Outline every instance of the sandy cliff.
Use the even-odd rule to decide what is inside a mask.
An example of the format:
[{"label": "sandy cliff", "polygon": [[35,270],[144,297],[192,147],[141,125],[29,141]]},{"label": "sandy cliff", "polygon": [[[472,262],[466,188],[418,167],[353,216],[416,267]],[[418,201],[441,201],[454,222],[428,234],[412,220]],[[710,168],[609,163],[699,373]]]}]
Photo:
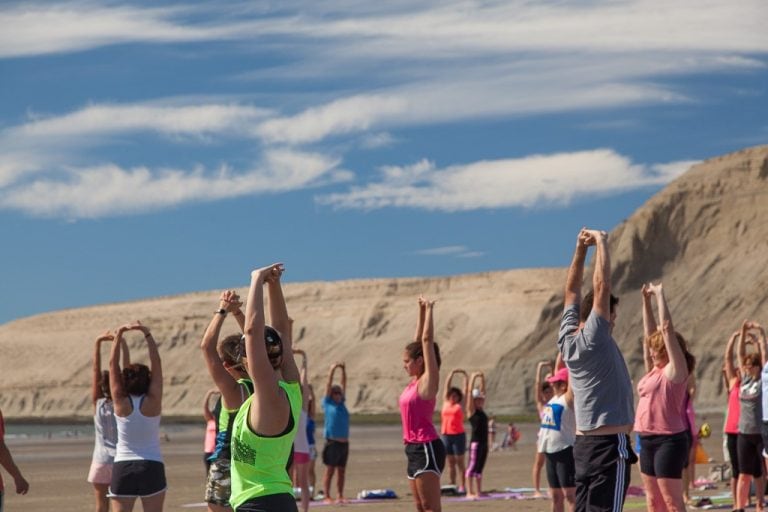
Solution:
[{"label": "sandy cliff", "polygon": [[[531,411],[530,389],[536,360],[553,353],[566,269],[529,269],[439,278],[384,279],[288,284],[285,290],[291,316],[295,317],[297,344],[309,353],[313,385],[322,388],[328,367],[335,361],[345,360],[349,371],[348,403],[354,412],[394,412],[398,394],[407,380],[401,365],[401,349],[413,334],[417,295],[422,292],[438,298],[436,336],[442,348],[444,369],[456,366],[484,370],[489,376],[489,406],[495,412]],[[768,271],[765,262],[768,246],[768,145],[734,153],[698,164],[655,196],[610,234],[615,292],[622,299],[615,334],[624,351],[633,377],[641,374],[639,288],[643,281],[663,278],[677,329],[685,335],[699,359],[699,409],[719,408],[723,402],[719,373],[725,340],[745,316],[768,324]],[[199,340],[217,304],[218,290],[148,300],[61,311],[17,320],[0,326],[0,405],[7,416],[53,417],[90,414],[89,391],[92,340],[101,330],[137,318],[151,326],[159,342],[166,375],[165,413],[198,416],[202,396],[211,383],[199,354]],[[140,338],[130,341],[135,360],[147,360]],[[235,331],[234,320],[227,319],[223,333]]]}]

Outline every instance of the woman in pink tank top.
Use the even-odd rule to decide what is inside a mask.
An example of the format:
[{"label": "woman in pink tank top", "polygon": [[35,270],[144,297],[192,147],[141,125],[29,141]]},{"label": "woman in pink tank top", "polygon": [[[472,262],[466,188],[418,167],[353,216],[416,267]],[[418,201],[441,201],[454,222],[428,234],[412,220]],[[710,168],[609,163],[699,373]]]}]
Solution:
[{"label": "woman in pink tank top", "polygon": [[433,310],[435,302],[419,297],[419,313],[415,341],[406,346],[403,356],[404,367],[411,380],[399,398],[399,402],[407,462],[407,475],[418,512],[441,512],[440,478],[445,462],[445,449],[432,422],[439,386],[439,374],[440,358],[439,349],[433,338]]},{"label": "woman in pink tank top", "polygon": [[[688,365],[689,355],[684,338],[673,329],[671,318],[662,287],[661,283],[643,285],[642,290],[644,337],[644,357],[647,374],[638,383],[639,398],[634,429],[640,436],[640,470],[646,493],[648,510],[685,511],[682,475],[690,446],[685,414],[685,402],[687,393]],[[657,326],[651,303],[651,296],[656,296],[661,330]]]},{"label": "woman in pink tank top", "polygon": [[734,349],[736,341],[739,337],[741,331],[737,330],[732,335],[727,344],[724,356],[724,371],[727,384],[728,394],[728,402],[726,420],[724,426],[724,432],[726,436],[726,443],[732,470],[731,489],[734,505],[736,502],[736,487],[739,474],[738,453],[737,448],[739,429],[740,402],[739,395],[741,382],[740,375],[740,364],[734,365]]}]

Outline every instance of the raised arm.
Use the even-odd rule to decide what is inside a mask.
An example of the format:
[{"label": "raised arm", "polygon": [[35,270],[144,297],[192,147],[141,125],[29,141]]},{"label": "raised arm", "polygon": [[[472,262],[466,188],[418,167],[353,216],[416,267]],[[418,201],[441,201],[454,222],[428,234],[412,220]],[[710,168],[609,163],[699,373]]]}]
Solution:
[{"label": "raised arm", "polygon": [[210,398],[219,391],[215,389],[209,389],[206,393],[203,402],[203,415],[207,423],[212,420],[215,420],[214,416],[210,408]]},{"label": "raised arm", "polygon": [[419,378],[418,387],[419,396],[423,399],[427,400],[431,400],[435,399],[439,391],[439,370],[436,357],[434,341],[434,326],[433,313],[435,301],[431,301],[419,298],[425,302],[424,329],[421,340],[424,363],[424,374]]},{"label": "raised arm", "polygon": [[266,281],[268,290],[269,299],[270,320],[273,326],[280,334],[283,344],[283,354],[281,368],[280,368],[283,380],[287,382],[300,382],[300,373],[293,356],[293,352],[292,327],[293,321],[289,316],[281,285],[281,277],[284,270],[281,265],[277,270],[272,272]]},{"label": "raised arm", "polygon": [[642,301],[642,310],[644,333],[642,342],[643,356],[646,372],[650,372],[653,368],[653,364],[648,343],[649,337],[657,330],[657,326],[651,302],[651,298],[652,294],[648,285],[643,284],[641,289]]},{"label": "raised arm", "polygon": [[461,370],[457,369],[452,369],[446,378],[444,386],[444,391],[443,396],[444,400],[448,400],[449,392],[453,378]]},{"label": "raised arm", "polygon": [[421,342],[422,336],[424,331],[424,327],[426,308],[426,303],[423,299],[423,297],[419,297],[418,302],[419,312],[418,312],[416,329],[413,340],[416,342]]},{"label": "raised arm", "polygon": [[340,363],[336,363],[331,365],[329,371],[325,389],[325,395],[323,396],[330,398],[332,393],[333,379],[335,370],[341,366]]},{"label": "raised arm", "polygon": [[611,319],[610,308],[611,286],[611,272],[610,259],[607,239],[608,235],[605,231],[588,230],[588,234],[595,242],[596,249],[595,264],[592,283],[593,284],[594,296],[593,311],[604,319],[610,321]]},{"label": "raised arm", "polygon": [[118,416],[125,416],[131,412],[126,403],[128,396],[124,388],[122,373],[120,365],[121,349],[123,345],[123,336],[126,329],[124,326],[116,330],[113,340],[112,349],[109,362],[110,368],[110,392],[112,396],[115,411]]},{"label": "raised arm", "polygon": [[542,393],[542,375],[544,368],[551,368],[551,363],[548,361],[540,361],[537,365],[535,379],[534,388],[534,395],[536,402],[538,408],[547,402],[546,401]]},{"label": "raised arm", "polygon": [[659,321],[662,327],[661,330],[667,354],[669,358],[669,362],[664,369],[665,376],[671,381],[677,383],[685,381],[688,377],[688,372],[686,363],[685,354],[675,332],[662,284],[649,284],[650,291],[656,296],[659,315]]},{"label": "raised arm", "polygon": [[572,261],[568,271],[564,299],[564,303],[565,307],[576,304],[578,306],[581,302],[581,290],[583,279],[584,266],[588,247],[589,238],[585,229],[583,229],[578,233],[576,246]]},{"label": "raised arm", "polygon": [[344,396],[346,396],[347,388],[347,377],[345,365],[345,361],[340,363],[341,378],[340,385],[342,389]]},{"label": "raised arm", "polygon": [[[479,371],[475,373],[474,378],[475,381],[479,381],[479,388],[482,394],[485,396],[486,392],[486,381],[484,373],[481,371]],[[471,387],[474,387],[474,380],[471,385]]]},{"label": "raised arm", "polygon": [[474,414],[476,409],[472,397],[472,391],[475,379],[476,373],[472,372],[465,381],[464,394],[465,398],[465,402],[464,406],[466,419],[470,417]]},{"label": "raised arm", "polygon": [[760,355],[761,365],[765,366],[768,355],[768,351],[766,345],[766,335],[764,327],[760,324],[756,322],[750,322],[750,327],[753,329],[758,331],[758,338],[757,343],[758,351]]},{"label": "raised arm", "polygon": [[[283,431],[287,424],[290,412],[290,404],[278,384],[278,378],[269,360],[265,343],[265,325],[263,288],[266,278],[282,271],[282,264],[276,264],[255,270],[251,274],[251,281],[246,304],[244,332],[248,371],[254,383],[254,391],[248,417],[251,430],[267,436],[276,435]],[[293,361],[292,347],[283,344],[283,358],[288,357]]]},{"label": "raised arm", "polygon": [[137,321],[129,327],[142,333],[146,343],[149,356],[151,378],[147,394],[147,397],[141,407],[142,414],[152,417],[161,415],[162,406],[163,384],[163,373],[161,360],[156,342],[149,328]]},{"label": "raised arm", "polygon": [[294,349],[292,353],[303,355],[300,368],[300,380],[302,395],[302,405],[305,411],[308,411],[309,401],[310,395],[308,375],[308,360],[306,354],[303,350]]},{"label": "raised arm", "polygon": [[739,363],[740,373],[741,371],[743,377],[743,363],[746,356],[746,350],[748,327],[749,323],[748,320],[744,320],[740,331],[740,335],[737,344],[737,355]]},{"label": "raised arm", "polygon": [[101,386],[101,377],[102,373],[101,366],[101,343],[107,341],[111,341],[114,339],[114,335],[109,332],[111,331],[106,331],[96,338],[94,349],[92,371],[92,402],[95,407],[97,400],[104,398]]},{"label": "raised arm", "polygon": [[737,372],[739,367],[741,366],[741,361],[738,365],[734,365],[733,359],[734,351],[734,346],[740,335],[740,331],[735,331],[728,340],[725,351],[724,358],[724,368],[728,391],[730,391],[739,379],[739,376]]},{"label": "raised arm", "polygon": [[227,314],[240,309],[241,302],[235,292],[231,290],[221,292],[218,303],[218,309],[214,312],[210,322],[203,336],[200,348],[208,371],[215,385],[222,395],[223,406],[227,409],[237,409],[244,401],[238,382],[226,369],[217,349],[221,328]]}]

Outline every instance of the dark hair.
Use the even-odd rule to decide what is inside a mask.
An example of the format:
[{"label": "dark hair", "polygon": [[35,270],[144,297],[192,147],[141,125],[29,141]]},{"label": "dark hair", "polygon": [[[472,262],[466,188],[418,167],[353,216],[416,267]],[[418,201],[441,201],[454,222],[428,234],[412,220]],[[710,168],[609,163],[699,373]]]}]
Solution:
[{"label": "dark hair", "polygon": [[279,368],[282,364],[283,348],[282,340],[277,330],[270,326],[266,325],[264,339],[265,339],[266,349],[270,364],[275,369]]},{"label": "dark hair", "polygon": [[[590,290],[583,298],[581,302],[580,311],[580,320],[582,323],[586,321],[593,308],[594,298],[594,291]],[[617,306],[619,302],[619,298],[618,298],[612,294],[610,296],[610,311],[612,314],[615,310],[616,304]]]},{"label": "dark hair", "polygon": [[759,354],[753,352],[746,355],[743,359],[743,363],[747,363],[748,362],[752,364],[754,366],[761,366],[761,363]]},{"label": "dark hair", "polygon": [[[414,341],[405,346],[405,350],[410,358],[415,360],[419,357],[423,357],[423,350],[422,343],[418,341]],[[441,365],[441,359],[439,347],[437,343],[433,342],[436,360],[438,368],[439,369]]]},{"label": "dark hair", "polygon": [[142,364],[135,363],[129,365],[122,370],[123,381],[126,393],[133,395],[142,395],[147,393],[148,391],[151,380],[151,375],[149,367]]},{"label": "dark hair", "polygon": [[446,396],[447,400],[452,394],[456,394],[458,397],[458,401],[461,401],[463,398],[463,394],[461,390],[457,387],[453,386],[448,389]]},{"label": "dark hair", "polygon": [[689,375],[692,374],[695,369],[696,365],[696,357],[689,352],[687,342],[680,333],[676,331],[675,333],[681,346],[683,350],[686,361],[686,365]]},{"label": "dark hair", "polygon": [[101,373],[101,377],[99,383],[100,390],[102,394],[102,396],[108,400],[112,400],[110,384],[110,374],[108,370],[103,370]]}]

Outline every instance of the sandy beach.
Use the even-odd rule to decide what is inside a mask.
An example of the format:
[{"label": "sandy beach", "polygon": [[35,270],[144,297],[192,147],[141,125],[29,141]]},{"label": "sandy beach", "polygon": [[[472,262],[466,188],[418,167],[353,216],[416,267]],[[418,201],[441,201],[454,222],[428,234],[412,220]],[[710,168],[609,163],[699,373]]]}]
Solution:
[{"label": "sandy beach", "polygon": [[[91,486],[85,481],[91,457],[92,440],[88,435],[76,438],[36,435],[29,438],[11,437],[7,442],[15,458],[31,485],[30,493],[25,496],[15,496],[8,474],[4,475],[6,487],[6,509],[10,511],[45,512],[53,510],[60,512],[80,512],[92,509]],[[350,460],[346,486],[348,497],[353,498],[363,489],[392,488],[400,498],[383,502],[351,503],[343,506],[312,503],[317,511],[359,509],[365,512],[414,510],[405,475],[405,460],[400,439],[400,427],[395,425],[377,426],[352,427]],[[202,461],[202,442],[203,428],[190,427],[168,428],[169,439],[162,444],[169,486],[165,510],[206,510],[201,504],[204,485],[204,471]],[[531,488],[531,462],[533,457],[536,425],[518,425],[523,435],[516,450],[495,451],[490,454],[485,473],[484,486],[486,490],[503,491],[507,488]],[[443,498],[443,509],[457,512],[482,510],[493,512],[512,510],[529,511],[547,511],[551,506],[546,499],[497,499],[472,502],[455,498]],[[716,434],[703,442],[708,454],[717,462],[722,461],[721,437]],[[645,509],[644,498],[628,498],[625,509]],[[697,476],[706,476],[714,463],[697,465]],[[728,491],[721,482],[716,489],[693,495],[718,494]],[[631,485],[640,486],[640,475],[634,465]],[[721,431],[720,423],[712,422],[713,434]],[[321,479],[323,468],[318,460],[317,473]],[[546,477],[542,472],[542,483],[546,488]],[[443,483],[448,483],[448,475],[443,474]]]}]

